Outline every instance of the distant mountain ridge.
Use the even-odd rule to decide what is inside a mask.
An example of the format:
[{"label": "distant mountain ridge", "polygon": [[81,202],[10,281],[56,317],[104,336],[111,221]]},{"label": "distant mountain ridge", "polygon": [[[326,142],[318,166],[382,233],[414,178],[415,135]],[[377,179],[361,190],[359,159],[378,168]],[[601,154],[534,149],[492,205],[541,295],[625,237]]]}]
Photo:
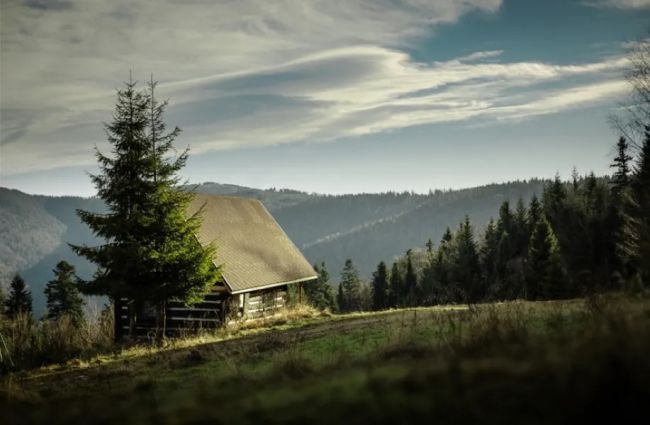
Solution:
[{"label": "distant mountain ridge", "polygon": [[[209,182],[185,187],[200,193],[254,198],[262,201],[288,235],[302,251],[310,262],[325,261],[333,279],[336,280],[346,258],[352,258],[364,277],[369,277],[380,260],[390,261],[410,248],[424,245],[429,238],[437,243],[447,226],[455,227],[467,213],[479,231],[497,213],[499,205],[505,200],[515,202],[520,197],[526,201],[534,194],[540,194],[545,181],[533,179],[459,190],[437,191],[426,194],[417,194],[412,192],[344,195],[323,195],[287,189],[258,189],[235,185]],[[52,270],[57,262],[64,259],[75,265],[80,276],[87,278],[93,274],[94,266],[76,255],[69,248],[68,243],[93,245],[100,242],[78,218],[75,211],[81,209],[100,212],[106,209],[98,198],[54,197],[26,194],[15,190],[0,188],[0,279],[5,287],[13,274],[19,270],[33,291],[35,312],[39,315],[44,309],[43,288],[52,275]]]}]

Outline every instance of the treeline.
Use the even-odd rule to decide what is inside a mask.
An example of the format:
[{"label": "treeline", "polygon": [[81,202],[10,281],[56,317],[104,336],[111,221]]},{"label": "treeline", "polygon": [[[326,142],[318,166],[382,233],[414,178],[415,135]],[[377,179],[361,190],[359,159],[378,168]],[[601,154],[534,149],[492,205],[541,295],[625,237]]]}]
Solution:
[{"label": "treeline", "polygon": [[580,178],[574,170],[572,181],[562,182],[558,176],[544,188],[542,198],[533,197],[527,205],[520,199],[514,207],[508,202],[501,204],[496,221],[492,218],[478,239],[468,215],[454,231],[448,228],[436,246],[430,239],[424,250],[410,250],[390,266],[380,261],[370,283],[362,282],[351,260],[345,263],[336,297],[324,263],[315,265],[319,280],[307,288],[307,296],[315,306],[341,312],[450,303],[469,303],[515,299],[544,300],[578,297],[597,292],[639,289],[650,285],[650,127],[646,127],[644,141],[634,163],[625,137],[619,139],[611,177],[597,178],[593,173]]},{"label": "treeline", "polygon": [[[75,327],[81,326],[85,320],[83,311],[84,301],[78,289],[79,282],[75,274],[75,267],[65,261],[60,261],[53,271],[55,277],[46,284],[44,292],[47,302],[47,313],[42,320],[57,320],[65,316],[67,320],[71,321]],[[11,282],[9,294],[5,295],[0,287],[0,318],[15,319],[22,316],[28,317],[31,321],[33,309],[33,296],[21,274],[16,274]]]},{"label": "treeline", "polygon": [[84,301],[80,294],[74,267],[65,261],[60,261],[53,271],[55,276],[45,286],[44,294],[47,299],[47,313],[40,320],[35,320],[32,314],[32,293],[24,279],[19,275],[15,275],[6,294],[0,290],[0,376],[8,372],[36,367],[46,364],[64,362],[74,358],[89,358],[101,352],[105,352],[113,347],[113,310],[108,306],[96,314],[84,315]]}]

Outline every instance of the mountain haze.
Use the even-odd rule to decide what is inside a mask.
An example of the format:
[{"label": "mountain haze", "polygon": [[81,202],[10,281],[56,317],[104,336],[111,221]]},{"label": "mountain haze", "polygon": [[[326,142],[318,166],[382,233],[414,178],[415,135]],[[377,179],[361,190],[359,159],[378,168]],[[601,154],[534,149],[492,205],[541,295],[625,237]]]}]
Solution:
[{"label": "mountain haze", "polygon": [[[540,194],[544,184],[542,179],[495,184],[462,190],[436,191],[425,195],[411,192],[343,195],[323,195],[284,189],[258,189],[228,184],[206,183],[187,187],[200,193],[236,196],[259,199],[269,210],[288,235],[302,251],[310,262],[325,261],[334,280],[338,280],[338,275],[346,258],[352,258],[364,278],[368,278],[380,260],[390,261],[410,248],[424,245],[429,238],[437,243],[447,226],[455,227],[467,213],[479,231],[497,212],[500,204],[507,199],[514,203],[520,197],[526,201],[534,194]],[[78,275],[84,278],[90,277],[94,269],[93,265],[72,253],[67,243],[96,245],[99,241],[78,218],[75,211],[81,209],[100,212],[106,209],[98,198],[54,197],[26,194],[15,190],[0,188],[0,277],[5,288],[13,273],[20,271],[32,290],[34,298],[34,309],[37,315],[44,311],[43,287],[52,276],[52,270],[58,261],[65,259],[76,266]]]}]

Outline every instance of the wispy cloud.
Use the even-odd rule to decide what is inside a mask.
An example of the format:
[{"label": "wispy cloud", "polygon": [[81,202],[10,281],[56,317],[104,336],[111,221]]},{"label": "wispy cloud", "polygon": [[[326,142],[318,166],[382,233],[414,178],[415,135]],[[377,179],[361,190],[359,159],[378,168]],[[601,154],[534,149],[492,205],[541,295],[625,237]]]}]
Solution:
[{"label": "wispy cloud", "polygon": [[418,37],[436,30],[437,25],[452,23],[471,11],[491,13],[498,11],[501,0],[444,0],[433,2],[421,0],[331,0],[325,1],[283,0],[191,1],[137,2],[118,0],[111,2],[66,1],[46,2],[9,0],[2,3],[2,138],[3,174],[93,162],[92,146],[104,144],[101,120],[109,120],[114,91],[130,68],[140,77],[152,70],[161,81],[160,94],[171,98],[170,121],[185,128],[181,142],[190,144],[193,152],[305,141],[319,142],[424,124],[482,117],[500,121],[550,113],[610,99],[625,89],[616,79],[626,60],[615,57],[592,63],[572,65],[503,61],[501,50],[481,51],[446,61],[419,63],[405,53],[405,47]]},{"label": "wispy cloud", "polygon": [[593,0],[584,2],[586,5],[594,7],[610,8],[625,9],[633,9],[650,8],[650,0]]}]

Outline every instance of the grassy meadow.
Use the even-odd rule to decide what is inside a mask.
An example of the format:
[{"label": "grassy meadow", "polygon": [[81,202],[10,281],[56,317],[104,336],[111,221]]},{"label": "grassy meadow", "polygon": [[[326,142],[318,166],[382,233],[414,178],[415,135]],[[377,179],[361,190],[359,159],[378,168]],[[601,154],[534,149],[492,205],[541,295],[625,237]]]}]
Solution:
[{"label": "grassy meadow", "polygon": [[0,409],[3,413],[3,423],[132,423],[153,422],[164,424],[187,423],[411,423],[425,418],[430,422],[455,423],[548,423],[609,420],[619,423],[634,423],[650,397],[650,299],[614,295],[569,301],[523,302],[423,308],[337,316],[315,315],[305,311],[278,320],[171,342],[168,346],[138,345],[88,358],[6,375],[0,382]]}]

